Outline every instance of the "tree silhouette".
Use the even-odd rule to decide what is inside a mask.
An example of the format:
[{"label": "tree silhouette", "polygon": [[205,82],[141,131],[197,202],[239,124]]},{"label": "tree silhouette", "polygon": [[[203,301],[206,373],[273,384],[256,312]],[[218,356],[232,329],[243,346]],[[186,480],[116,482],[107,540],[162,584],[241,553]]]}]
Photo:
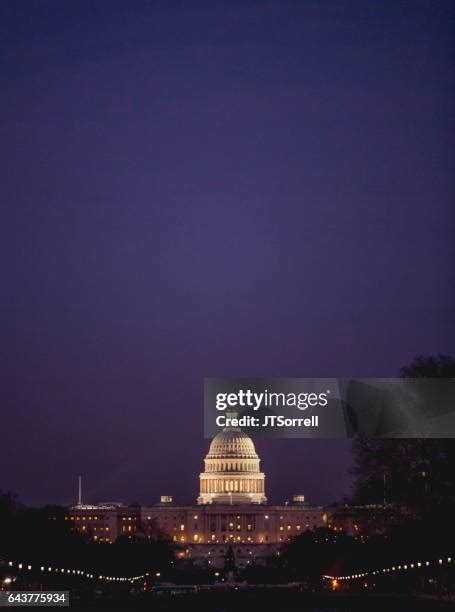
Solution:
[{"label": "tree silhouette", "polygon": [[[455,440],[449,438],[439,439],[366,439],[358,438],[353,441],[354,464],[353,473],[355,477],[354,492],[351,501],[357,503],[385,503],[411,507],[420,517],[431,509],[452,503],[455,499],[455,480],[452,475],[455,465]],[[424,378],[439,378],[455,377],[455,359],[445,355],[431,356],[419,355],[407,366],[400,368],[401,377]]]}]

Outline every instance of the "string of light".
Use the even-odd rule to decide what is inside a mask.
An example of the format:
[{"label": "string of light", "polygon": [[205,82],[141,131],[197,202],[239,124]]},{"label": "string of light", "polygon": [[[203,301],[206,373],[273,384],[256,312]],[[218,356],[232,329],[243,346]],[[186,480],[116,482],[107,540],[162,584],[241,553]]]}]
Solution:
[{"label": "string of light", "polygon": [[[117,576],[99,575],[83,570],[58,567],[53,566],[39,565],[39,571],[44,573],[77,576],[91,580],[98,580],[108,582],[133,582],[144,579],[151,574],[147,573],[141,575],[125,577],[126,576]],[[32,571],[34,566],[27,563],[11,561],[4,561],[7,566],[20,571]],[[154,576],[159,577],[161,573],[157,572]]]},{"label": "string of light", "polygon": [[414,569],[428,567],[433,564],[437,566],[441,566],[444,564],[449,564],[453,561],[451,556],[446,558],[440,558],[436,561],[420,561],[398,565],[396,565],[371,571],[357,573],[344,576],[339,576],[323,575],[322,578],[329,580],[346,581],[360,579],[381,574],[387,574],[393,572],[406,571]]}]

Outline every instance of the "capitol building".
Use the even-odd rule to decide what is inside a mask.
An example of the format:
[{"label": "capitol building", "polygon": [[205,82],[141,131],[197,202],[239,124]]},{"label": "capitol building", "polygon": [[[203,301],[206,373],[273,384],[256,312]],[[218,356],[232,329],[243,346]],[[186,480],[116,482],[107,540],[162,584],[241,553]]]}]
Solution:
[{"label": "capitol building", "polygon": [[70,509],[68,520],[72,521],[75,529],[102,543],[111,543],[119,536],[136,537],[149,537],[158,532],[164,534],[177,544],[177,557],[191,559],[196,563],[222,568],[227,551],[231,546],[239,567],[262,562],[286,542],[305,531],[325,526],[327,518],[323,508],[307,505],[303,495],[295,495],[292,502],[273,506],[267,504],[264,473],[260,472],[260,459],[251,438],[238,427],[227,427],[213,438],[204,461],[204,470],[199,477],[199,494],[196,505],[175,505],[171,496],[162,496],[160,502],[151,506],[128,507],[120,504],[85,505],[81,501]]}]

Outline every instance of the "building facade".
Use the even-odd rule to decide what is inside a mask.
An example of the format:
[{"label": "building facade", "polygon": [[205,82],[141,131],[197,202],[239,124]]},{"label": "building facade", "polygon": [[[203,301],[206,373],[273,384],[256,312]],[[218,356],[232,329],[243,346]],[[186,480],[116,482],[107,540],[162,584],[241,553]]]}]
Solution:
[{"label": "building facade", "polygon": [[77,505],[71,508],[69,517],[76,530],[86,533],[96,541],[102,543],[111,543],[119,536],[155,538],[158,534],[164,534],[178,545],[177,556],[214,567],[222,567],[228,549],[232,546],[238,566],[261,562],[276,551],[285,543],[301,533],[326,525],[326,516],[322,507],[309,506],[302,495],[294,496],[292,503],[274,506],[267,505],[265,490],[265,476],[260,470],[260,461],[251,438],[238,428],[228,427],[214,437],[204,461],[204,471],[199,475],[200,490],[196,505],[174,505],[172,497],[163,495],[159,504],[151,506],[126,507],[119,504],[105,504],[97,506]]}]

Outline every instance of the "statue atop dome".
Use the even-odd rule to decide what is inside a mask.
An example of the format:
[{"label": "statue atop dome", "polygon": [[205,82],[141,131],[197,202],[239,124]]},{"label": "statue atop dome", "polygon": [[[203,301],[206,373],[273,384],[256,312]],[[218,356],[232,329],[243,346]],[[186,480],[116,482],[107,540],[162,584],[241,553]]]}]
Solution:
[{"label": "statue atop dome", "polygon": [[[238,410],[235,408],[229,407],[226,411],[226,418],[228,422],[239,417]],[[230,427],[225,427],[224,430],[231,429],[240,429],[237,427],[228,426]]]}]

